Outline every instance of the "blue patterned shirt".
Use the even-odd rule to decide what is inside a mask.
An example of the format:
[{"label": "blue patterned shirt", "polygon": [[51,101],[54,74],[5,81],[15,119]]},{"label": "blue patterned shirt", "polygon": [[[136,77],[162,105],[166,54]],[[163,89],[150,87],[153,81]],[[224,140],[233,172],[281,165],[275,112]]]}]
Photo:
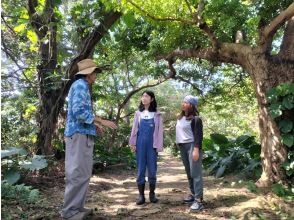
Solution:
[{"label": "blue patterned shirt", "polygon": [[91,98],[89,90],[89,86],[88,82],[84,79],[79,79],[73,83],[69,91],[68,98],[68,109],[66,125],[65,132],[65,136],[69,137],[76,133],[91,135],[96,135],[96,128],[94,124],[94,116],[92,108]]}]

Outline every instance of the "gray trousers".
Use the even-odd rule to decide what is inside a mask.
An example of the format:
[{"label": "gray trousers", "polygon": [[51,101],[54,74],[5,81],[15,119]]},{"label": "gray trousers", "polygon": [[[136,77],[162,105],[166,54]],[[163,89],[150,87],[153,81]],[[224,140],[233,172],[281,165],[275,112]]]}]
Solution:
[{"label": "gray trousers", "polygon": [[195,199],[203,199],[203,187],[202,168],[202,152],[200,149],[199,154],[199,158],[197,161],[193,161],[192,157],[192,153],[194,148],[194,143],[184,143],[178,145],[180,150],[181,157],[184,165],[188,180],[191,193],[195,196]]},{"label": "gray trousers", "polygon": [[66,150],[65,159],[65,186],[64,201],[63,208],[61,212],[61,217],[68,218],[78,213],[84,207],[86,199],[86,195],[90,179],[92,174],[93,158],[94,137],[90,135],[86,135],[77,133],[70,137],[65,137]]}]

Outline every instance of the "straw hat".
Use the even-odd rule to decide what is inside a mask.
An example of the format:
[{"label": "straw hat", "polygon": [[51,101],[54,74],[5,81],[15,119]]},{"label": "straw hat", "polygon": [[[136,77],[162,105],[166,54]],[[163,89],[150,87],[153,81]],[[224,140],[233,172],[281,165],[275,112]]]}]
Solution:
[{"label": "straw hat", "polygon": [[83,75],[87,75],[92,73],[97,69],[99,69],[95,63],[92,59],[84,59],[77,63],[79,72],[76,73],[76,75],[79,74]]}]

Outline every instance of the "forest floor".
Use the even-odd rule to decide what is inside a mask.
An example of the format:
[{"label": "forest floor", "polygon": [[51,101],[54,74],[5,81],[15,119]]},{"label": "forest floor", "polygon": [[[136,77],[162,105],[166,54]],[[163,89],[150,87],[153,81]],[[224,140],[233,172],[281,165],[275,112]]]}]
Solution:
[{"label": "forest floor", "polygon": [[[92,176],[88,193],[86,207],[94,209],[94,215],[89,217],[88,220],[109,219],[175,219],[179,220],[190,219],[215,220],[230,219],[294,219],[294,204],[286,201],[267,191],[261,191],[254,193],[250,192],[246,183],[233,176],[217,179],[211,176],[204,176],[204,204],[205,208],[200,212],[190,212],[189,205],[183,203],[182,200],[189,193],[186,176],[181,160],[163,152],[159,157],[157,181],[158,182],[156,192],[159,202],[155,204],[149,203],[148,194],[148,184],[145,192],[147,203],[141,206],[135,204],[138,194],[136,184],[136,171],[117,166],[105,169],[104,171]],[[64,174],[62,171],[59,176],[43,178],[35,182],[29,181],[34,188],[38,188],[41,193],[41,200],[36,204],[22,204],[15,201],[2,201],[2,219],[19,219],[61,219],[58,213],[62,204],[64,189]]]}]

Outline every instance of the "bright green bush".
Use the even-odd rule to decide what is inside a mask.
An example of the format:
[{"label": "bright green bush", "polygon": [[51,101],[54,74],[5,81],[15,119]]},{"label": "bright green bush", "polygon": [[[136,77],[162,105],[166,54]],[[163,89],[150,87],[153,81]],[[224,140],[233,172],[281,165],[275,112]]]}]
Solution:
[{"label": "bright green bush", "polygon": [[32,187],[30,186],[25,186],[24,184],[16,185],[12,185],[4,181],[2,181],[1,184],[1,198],[4,199],[12,199],[17,200],[21,202],[28,203],[34,203],[38,201],[39,197],[39,191],[36,189],[32,189]]},{"label": "bright green bush", "polygon": [[287,149],[288,154],[286,162],[283,165],[283,167],[289,180],[293,180],[294,176],[294,153],[292,149],[294,146],[294,84],[289,83],[285,83],[278,86],[269,90],[267,94],[267,97],[270,104],[269,107],[270,113],[278,125],[281,135],[281,140],[283,144]]},{"label": "bright green bush", "polygon": [[211,134],[209,139],[204,139],[203,143],[203,147],[204,155],[203,163],[206,169],[208,169],[209,173],[214,175],[217,177],[221,177],[227,174],[232,173],[238,173],[242,172],[245,174],[252,173],[256,175],[260,174],[260,154],[261,146],[257,143],[255,141],[253,136],[243,135],[234,139],[229,139],[225,136],[221,134]]}]

